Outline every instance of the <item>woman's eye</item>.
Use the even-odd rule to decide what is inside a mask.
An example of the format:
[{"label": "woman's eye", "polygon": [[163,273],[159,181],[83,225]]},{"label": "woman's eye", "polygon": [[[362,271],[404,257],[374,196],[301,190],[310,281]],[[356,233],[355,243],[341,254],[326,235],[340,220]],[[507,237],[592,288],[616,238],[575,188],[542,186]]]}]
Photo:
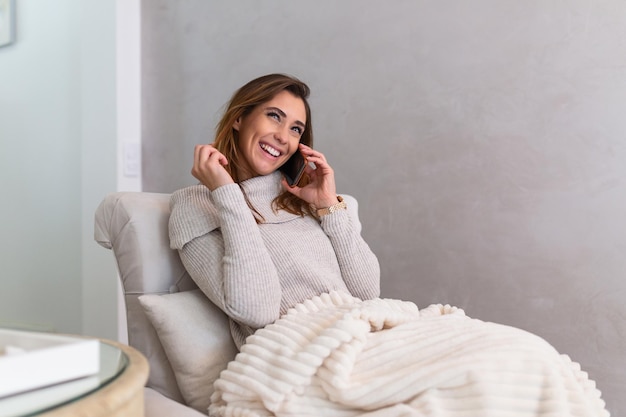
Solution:
[{"label": "woman's eye", "polygon": [[280,121],[280,115],[278,113],[274,112],[270,112],[269,111],[268,116],[275,119],[276,120]]},{"label": "woman's eye", "polygon": [[297,126],[293,126],[295,127],[291,127],[293,128],[291,129],[299,135],[302,135],[303,131],[301,127]]}]

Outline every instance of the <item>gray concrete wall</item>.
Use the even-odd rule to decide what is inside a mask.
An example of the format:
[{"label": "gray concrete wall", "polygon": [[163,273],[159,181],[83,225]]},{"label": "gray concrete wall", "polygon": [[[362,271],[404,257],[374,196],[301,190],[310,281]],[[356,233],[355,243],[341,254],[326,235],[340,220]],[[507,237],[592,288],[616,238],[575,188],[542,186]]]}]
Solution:
[{"label": "gray concrete wall", "polygon": [[379,257],[382,266],[383,296],[413,300],[422,308],[431,303],[448,303],[464,308],[471,317],[513,325],[537,333],[582,364],[602,390],[613,415],[625,414],[626,366],[626,220],[626,117],[626,3],[619,0],[529,1],[498,0],[458,1],[392,1],[383,3],[372,0],[294,2],[283,0],[226,2],[191,0],[176,2],[161,0],[143,3],[143,174],[145,191],[170,191],[195,182],[189,173],[194,143],[210,142],[222,107],[235,89],[251,78],[270,72],[286,72],[302,78],[311,85],[316,144],[334,166],[340,191],[359,198],[365,237]]}]

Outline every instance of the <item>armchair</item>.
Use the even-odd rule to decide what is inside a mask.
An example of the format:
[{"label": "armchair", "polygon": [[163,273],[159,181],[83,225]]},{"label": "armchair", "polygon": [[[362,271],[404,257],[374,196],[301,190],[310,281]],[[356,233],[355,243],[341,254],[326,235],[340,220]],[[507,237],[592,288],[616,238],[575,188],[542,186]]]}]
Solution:
[{"label": "armchair", "polygon": [[[140,351],[149,360],[150,374],[145,390],[145,408],[147,417],[162,415],[197,416],[202,415],[186,405],[177,382],[172,366],[154,327],[150,322],[139,301],[139,297],[146,294],[168,294],[189,291],[197,288],[186,272],[176,252],[169,248],[168,226],[169,210],[169,194],[132,192],[120,192],[107,195],[96,210],[94,238],[102,246],[113,251],[122,285],[126,308],[129,344]],[[227,321],[227,317],[216,314],[215,320]]]}]

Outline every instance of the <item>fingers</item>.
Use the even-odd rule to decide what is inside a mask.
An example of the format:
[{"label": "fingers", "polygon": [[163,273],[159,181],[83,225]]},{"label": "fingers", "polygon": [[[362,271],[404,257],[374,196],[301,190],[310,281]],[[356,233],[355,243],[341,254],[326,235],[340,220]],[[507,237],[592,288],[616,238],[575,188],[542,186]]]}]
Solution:
[{"label": "fingers", "polygon": [[201,165],[207,162],[217,162],[221,165],[227,165],[228,161],[226,157],[213,146],[211,145],[196,145],[194,149],[194,163]]},{"label": "fingers", "polygon": [[315,150],[308,146],[301,143],[299,145],[300,150],[305,156],[309,157],[317,157],[325,160],[325,159],[324,155],[320,152],[316,150]]},{"label": "fingers", "polygon": [[333,170],[322,153],[300,143],[300,150],[310,164],[312,162],[313,166],[307,164],[305,171],[308,176],[309,181],[306,185],[289,187],[283,178],[282,183],[284,189],[315,207],[328,207],[336,202],[336,188]]},{"label": "fingers", "polygon": [[191,171],[192,175],[211,190],[213,190],[220,186],[234,182],[228,172],[224,168],[228,163],[227,158],[212,145],[197,145],[194,149],[194,159],[193,166]]},{"label": "fingers", "polygon": [[[328,163],[325,156],[320,152],[309,147],[303,144],[300,144],[300,150],[306,158],[308,162],[312,162],[317,168],[322,168],[323,173],[328,171],[332,172],[332,169]],[[307,173],[313,171],[307,167]]]}]

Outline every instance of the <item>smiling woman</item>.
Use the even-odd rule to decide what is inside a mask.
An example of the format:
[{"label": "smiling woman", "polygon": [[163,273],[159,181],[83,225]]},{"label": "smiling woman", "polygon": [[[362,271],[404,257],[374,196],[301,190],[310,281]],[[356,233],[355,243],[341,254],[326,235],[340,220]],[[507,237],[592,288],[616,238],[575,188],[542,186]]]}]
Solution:
[{"label": "smiling woman", "polygon": [[303,100],[288,91],[281,91],[272,100],[261,106],[257,106],[250,114],[239,117],[233,125],[233,129],[237,132],[239,148],[241,152],[241,166],[237,167],[239,180],[245,180],[253,177],[272,173],[285,163],[298,149],[300,139],[305,128],[306,112]]},{"label": "smiling woman", "polygon": [[[308,298],[330,291],[342,291],[363,299],[379,297],[379,267],[377,259],[361,236],[358,224],[347,212],[345,203],[337,195],[334,172],[323,154],[311,148],[313,140],[310,109],[307,100],[310,88],[296,78],[280,74],[271,74],[250,81],[234,94],[221,121],[213,144],[195,146],[192,173],[202,184],[173,192],[171,204],[170,235],[172,248],[178,249],[182,260],[191,277],[209,298],[230,317],[232,335],[238,347],[257,329],[275,321],[290,308]],[[305,167],[306,181],[290,186],[279,170],[297,151],[309,162]]]}]

